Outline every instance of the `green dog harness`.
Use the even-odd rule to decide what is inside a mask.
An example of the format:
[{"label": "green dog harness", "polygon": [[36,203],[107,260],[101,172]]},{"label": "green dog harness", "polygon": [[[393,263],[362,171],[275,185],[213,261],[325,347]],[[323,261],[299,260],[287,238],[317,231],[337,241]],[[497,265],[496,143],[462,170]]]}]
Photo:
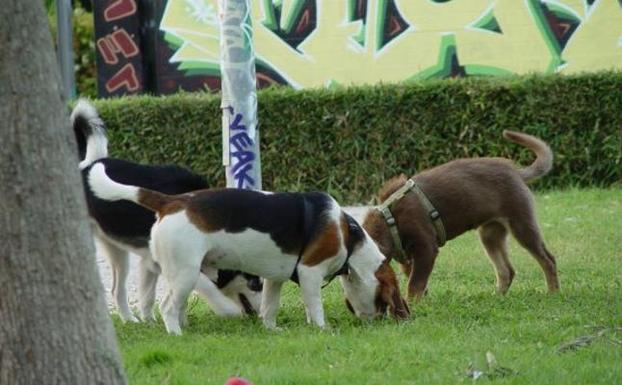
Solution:
[{"label": "green dog harness", "polygon": [[376,207],[383,215],[389,227],[390,232],[392,236],[394,244],[398,252],[397,260],[401,263],[409,263],[402,245],[395,219],[391,211],[391,205],[402,198],[411,191],[415,193],[421,203],[428,214],[430,220],[434,226],[439,247],[443,246],[446,241],[446,233],[439,213],[432,204],[425,194],[413,179],[409,179],[406,183],[387,198],[381,205]]}]

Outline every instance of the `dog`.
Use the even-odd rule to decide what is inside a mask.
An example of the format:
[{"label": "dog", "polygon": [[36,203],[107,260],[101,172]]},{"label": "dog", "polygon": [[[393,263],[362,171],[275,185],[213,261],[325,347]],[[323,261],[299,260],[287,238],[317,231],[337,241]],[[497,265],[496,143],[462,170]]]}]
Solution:
[{"label": "dog", "polygon": [[[139,310],[142,320],[154,320],[153,310],[159,267],[152,259],[148,244],[150,230],[155,221],[154,213],[132,202],[124,201],[113,202],[95,197],[88,182],[88,177],[93,164],[104,164],[113,179],[125,183],[130,183],[171,194],[182,193],[206,188],[207,184],[204,178],[181,167],[143,165],[123,160],[108,157],[108,143],[104,123],[93,106],[86,99],[80,99],[74,108],[70,118],[78,145],[83,185],[97,249],[106,256],[111,265],[113,273],[112,295],[122,320],[137,322],[138,320],[131,312],[127,297],[126,282],[129,271],[128,253],[132,252],[140,256]],[[223,316],[236,316],[242,313],[252,314],[259,310],[261,295],[261,281],[258,277],[234,271],[224,271],[207,267],[202,270],[216,285],[215,289],[197,291],[208,301],[216,314]]]},{"label": "dog", "polygon": [[503,136],[508,140],[526,147],[535,153],[536,159],[529,167],[517,169],[511,160],[503,158],[480,158],[460,159],[420,172],[407,181],[404,174],[387,181],[379,192],[379,199],[384,204],[367,212],[363,222],[363,227],[377,243],[384,254],[400,262],[402,270],[408,277],[408,299],[421,298],[426,292],[429,277],[434,265],[439,249],[446,240],[450,240],[473,228],[478,230],[480,239],[496,271],[496,289],[503,294],[507,292],[516,273],[508,258],[507,237],[510,231],[517,240],[539,263],[544,273],[549,292],[558,291],[559,285],[555,258],[546,248],[536,220],[533,196],[526,183],[547,174],[552,169],[553,155],[547,144],[535,137],[518,132],[504,131]]},{"label": "dog", "polygon": [[265,328],[275,329],[282,283],[290,279],[299,282],[306,309],[307,321],[321,328],[326,327],[321,296],[322,280],[340,276],[348,305],[360,319],[371,319],[386,313],[388,309],[397,320],[409,317],[409,309],[400,294],[397,278],[388,261],[369,236],[352,217],[345,213],[331,196],[323,192],[300,193],[274,193],[236,189],[210,189],[178,195],[168,195],[144,188],[118,183],[109,178],[104,164],[96,163],[91,170],[88,182],[96,196],[106,200],[126,199],[139,204],[157,213],[157,220],[151,231],[151,251],[169,285],[169,292],[160,306],[168,333],[180,334],[188,295],[192,288],[211,284],[197,273],[203,264],[216,268],[241,270],[265,278],[260,312]]}]

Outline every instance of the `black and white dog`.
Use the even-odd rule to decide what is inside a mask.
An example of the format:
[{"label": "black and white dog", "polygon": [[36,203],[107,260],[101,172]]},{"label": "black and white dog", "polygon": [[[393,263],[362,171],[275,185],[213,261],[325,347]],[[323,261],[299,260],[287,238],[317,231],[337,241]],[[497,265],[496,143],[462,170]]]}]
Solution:
[{"label": "black and white dog", "polygon": [[[94,107],[87,100],[81,99],[74,108],[71,115],[71,121],[76,137],[81,161],[79,165],[81,170],[85,194],[97,249],[108,258],[112,267],[113,275],[112,295],[121,317],[124,321],[137,321],[128,304],[126,282],[129,271],[129,251],[140,256],[139,312],[143,320],[152,320],[157,280],[160,272],[160,267],[154,261],[149,250],[149,242],[150,230],[156,219],[154,213],[132,202],[126,201],[111,201],[98,198],[93,193],[89,183],[89,175],[93,166],[99,163],[104,164],[110,178],[120,183],[135,185],[168,194],[178,194],[208,188],[205,179],[181,167],[143,165],[108,157],[107,139],[105,126]],[[261,299],[262,282],[258,277],[236,271],[218,270],[205,266],[202,270],[216,285],[205,285],[195,288],[198,293],[207,300],[216,314],[223,316],[233,316],[258,312]]]}]

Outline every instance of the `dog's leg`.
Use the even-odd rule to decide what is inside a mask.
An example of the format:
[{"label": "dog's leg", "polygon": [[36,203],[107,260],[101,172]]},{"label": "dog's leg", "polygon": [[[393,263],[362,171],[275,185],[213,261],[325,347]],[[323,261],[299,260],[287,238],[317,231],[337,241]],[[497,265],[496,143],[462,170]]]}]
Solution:
[{"label": "dog's leg", "polygon": [[507,241],[508,230],[502,223],[494,221],[480,226],[478,230],[481,241],[496,271],[496,285],[499,293],[504,294],[508,291],[515,275],[515,272],[508,258]]},{"label": "dog's leg", "polygon": [[509,223],[511,229],[514,236],[521,245],[530,252],[530,253],[539,263],[545,275],[546,280],[549,292],[555,292],[559,290],[559,284],[555,259],[551,253],[546,248],[539,231],[535,216],[531,210],[526,210],[527,214],[520,218],[513,218]]},{"label": "dog's leg", "polygon": [[124,322],[138,322],[138,320],[132,313],[129,306],[126,285],[127,278],[129,273],[129,259],[128,252],[118,247],[106,240],[96,236],[95,241],[96,245],[100,252],[106,256],[112,268],[113,278],[111,293],[120,316]]},{"label": "dog's leg", "polygon": [[410,277],[413,267],[413,261],[411,260],[409,260],[404,263],[399,263],[399,266],[401,270],[406,277]]},{"label": "dog's leg", "polygon": [[416,299],[421,299],[426,292],[428,283],[429,277],[433,269],[438,249],[436,246],[432,246],[428,243],[424,243],[415,248],[413,255],[415,256],[412,260],[412,269],[411,267],[408,283],[408,296],[409,300]]},{"label": "dog's leg", "polygon": [[298,270],[300,286],[305,304],[308,321],[315,324],[321,328],[326,327],[325,322],[321,294],[322,276],[318,274],[317,269],[310,268],[303,265],[299,265]]},{"label": "dog's leg", "polygon": [[166,270],[163,271],[168,282],[169,292],[167,296],[160,306],[163,319],[167,330],[170,334],[181,335],[181,324],[186,316],[182,313],[186,307],[188,296],[195,287],[199,276],[199,267],[190,266],[186,266],[182,268],[175,269],[175,274],[166,274]]},{"label": "dog's leg", "polygon": [[268,329],[276,329],[276,317],[278,312],[280,299],[280,295],[283,282],[281,281],[276,281],[265,279],[264,281],[262,293],[262,300],[260,309],[260,313],[264,326]]},{"label": "dog's leg", "polygon": [[243,314],[241,308],[231,299],[223,294],[213,282],[204,274],[200,274],[197,281],[195,289],[200,296],[206,300],[212,309],[217,315],[226,317],[239,316]]},{"label": "dog's leg", "polygon": [[153,311],[154,304],[155,302],[157,282],[159,274],[159,269],[156,270],[157,265],[148,257],[141,257],[139,266],[140,270],[139,275],[140,282],[139,287],[139,306],[142,319],[146,321],[154,321],[155,319]]}]

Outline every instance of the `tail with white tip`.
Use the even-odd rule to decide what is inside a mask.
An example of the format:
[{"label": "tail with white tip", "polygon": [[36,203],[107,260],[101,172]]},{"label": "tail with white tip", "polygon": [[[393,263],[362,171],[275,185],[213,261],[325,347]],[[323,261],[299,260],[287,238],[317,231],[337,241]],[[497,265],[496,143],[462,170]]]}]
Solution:
[{"label": "tail with white tip", "polygon": [[87,99],[79,99],[72,111],[70,119],[78,144],[78,148],[81,161],[79,165],[80,169],[84,169],[95,161],[104,158],[108,156],[108,144],[104,122],[103,122],[94,106]]}]

